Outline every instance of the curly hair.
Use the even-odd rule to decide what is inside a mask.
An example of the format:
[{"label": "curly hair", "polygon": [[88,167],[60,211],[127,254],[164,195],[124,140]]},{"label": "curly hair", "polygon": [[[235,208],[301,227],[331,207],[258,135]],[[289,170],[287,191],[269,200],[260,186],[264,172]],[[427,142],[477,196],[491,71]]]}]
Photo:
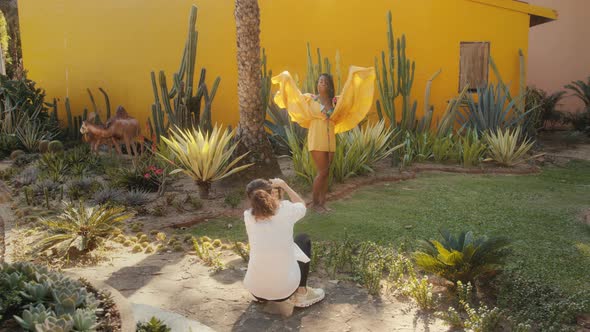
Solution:
[{"label": "curly hair", "polygon": [[256,179],[249,183],[246,188],[246,192],[252,207],[252,215],[257,219],[265,219],[274,215],[279,205],[278,201],[272,196],[272,186],[269,181],[262,179]]}]

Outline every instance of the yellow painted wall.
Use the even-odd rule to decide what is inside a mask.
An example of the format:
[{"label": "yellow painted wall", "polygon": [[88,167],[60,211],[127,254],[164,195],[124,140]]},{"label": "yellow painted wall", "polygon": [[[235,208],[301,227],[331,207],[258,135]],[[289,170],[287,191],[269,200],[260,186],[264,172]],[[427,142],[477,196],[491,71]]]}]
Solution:
[{"label": "yellow painted wall", "polygon": [[[213,107],[213,121],[236,125],[238,119],[235,26],[232,0],[18,0],[25,66],[31,78],[47,91],[48,96],[60,98],[62,112],[65,95],[69,96],[75,113],[91,107],[86,88],[91,88],[102,106],[102,98],[97,89],[102,86],[109,94],[113,108],[120,104],[143,122],[150,114],[153,100],[150,71],[164,69],[170,78],[178,66],[186,35],[189,9],[193,3],[199,7],[197,27],[199,32],[197,67],[207,67],[209,84],[218,74],[222,79]],[[260,0],[262,22],[261,45],[266,48],[270,67],[276,73],[286,69],[303,77],[306,66],[306,42],[321,48],[323,55],[333,58],[338,49],[341,54],[345,73],[349,65],[372,66],[375,58],[386,46],[386,12],[392,9],[395,35],[406,34],[408,41],[407,54],[416,61],[417,68],[413,93],[419,104],[419,113],[423,111],[423,98],[426,81],[439,69],[444,70],[434,83],[431,100],[438,114],[444,110],[447,100],[457,94],[459,73],[459,47],[461,41],[490,41],[492,53],[504,78],[516,93],[519,79],[518,48],[527,53],[529,15],[466,0],[296,0]]]}]

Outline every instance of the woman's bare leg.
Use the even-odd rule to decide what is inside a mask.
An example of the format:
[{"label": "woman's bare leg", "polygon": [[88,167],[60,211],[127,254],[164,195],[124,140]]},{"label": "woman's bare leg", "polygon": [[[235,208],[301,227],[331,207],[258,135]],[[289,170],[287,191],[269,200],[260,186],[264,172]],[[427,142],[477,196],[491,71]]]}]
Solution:
[{"label": "woman's bare leg", "polygon": [[[325,207],[325,205],[327,201],[327,195],[329,187],[329,172],[332,162],[334,158],[334,152],[329,152],[328,155],[328,163],[327,167],[328,171],[326,177],[326,179],[324,183],[324,187],[322,188],[320,200],[320,206]],[[325,208],[329,211],[331,209]]]},{"label": "woman's bare leg", "polygon": [[320,210],[324,210],[325,209],[321,198],[325,195],[324,191],[326,187],[328,182],[329,168],[329,153],[324,151],[311,151],[311,154],[316,166],[317,174],[313,184],[313,203],[316,208]]}]

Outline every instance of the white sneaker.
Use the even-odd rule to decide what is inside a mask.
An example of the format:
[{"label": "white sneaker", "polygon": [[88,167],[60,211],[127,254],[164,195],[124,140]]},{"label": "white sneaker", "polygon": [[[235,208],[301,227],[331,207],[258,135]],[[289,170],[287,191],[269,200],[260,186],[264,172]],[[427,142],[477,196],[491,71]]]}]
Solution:
[{"label": "white sneaker", "polygon": [[308,287],[306,288],[307,292],[305,294],[301,294],[296,292],[290,299],[294,305],[294,306],[299,308],[308,307],[314,304],[319,302],[325,298],[325,293],[323,289],[319,288],[314,288]]}]

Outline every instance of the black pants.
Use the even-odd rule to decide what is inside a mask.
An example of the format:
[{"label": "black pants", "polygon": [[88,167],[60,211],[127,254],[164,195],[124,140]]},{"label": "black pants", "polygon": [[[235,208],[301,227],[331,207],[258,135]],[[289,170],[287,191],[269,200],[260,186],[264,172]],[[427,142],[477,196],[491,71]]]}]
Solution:
[{"label": "black pants", "polygon": [[[294,241],[296,245],[298,245],[301,250],[311,259],[312,255],[311,254],[311,240],[307,234],[300,234],[295,237]],[[305,263],[297,261],[300,269],[301,277],[299,287],[307,287],[307,282],[310,266],[310,262]],[[271,300],[277,302],[281,302],[285,301],[291,297],[291,296],[283,299],[275,300]],[[261,298],[254,296],[258,301],[268,301],[268,300]]]}]

